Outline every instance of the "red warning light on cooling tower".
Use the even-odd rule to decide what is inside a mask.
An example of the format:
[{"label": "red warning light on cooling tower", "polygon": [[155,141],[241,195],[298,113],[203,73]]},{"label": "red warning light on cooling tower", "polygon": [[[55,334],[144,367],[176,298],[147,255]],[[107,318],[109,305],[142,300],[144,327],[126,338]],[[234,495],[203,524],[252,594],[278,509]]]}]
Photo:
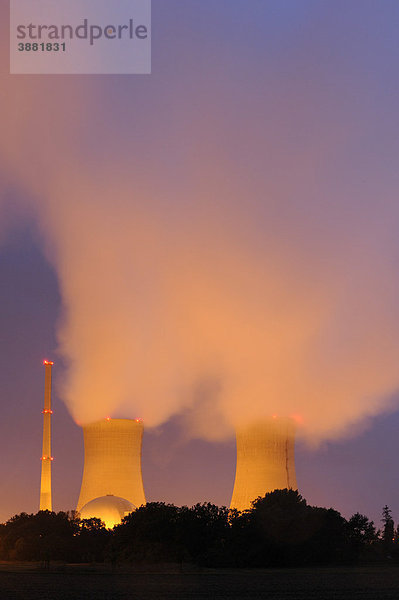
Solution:
[{"label": "red warning light on cooling tower", "polygon": [[50,366],[54,365],[54,362],[48,360],[44,360],[43,363],[43,365],[47,366],[48,365],[52,365]]},{"label": "red warning light on cooling tower", "polygon": [[298,425],[302,425],[304,423],[304,419],[301,415],[297,414],[292,414],[291,417]]}]

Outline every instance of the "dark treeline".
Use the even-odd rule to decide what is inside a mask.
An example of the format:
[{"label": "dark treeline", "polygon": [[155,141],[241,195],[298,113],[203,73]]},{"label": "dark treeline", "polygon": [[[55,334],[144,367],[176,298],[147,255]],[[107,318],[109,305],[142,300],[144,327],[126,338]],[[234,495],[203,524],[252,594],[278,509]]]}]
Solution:
[{"label": "dark treeline", "polygon": [[198,504],[190,508],[161,503],[148,503],[126,517],[120,525],[109,531],[99,519],[79,519],[75,514],[42,511],[34,515],[23,513],[12,518],[0,527],[0,560],[13,561],[48,561],[132,563],[191,563],[208,567],[272,567],[338,564],[356,564],[362,561],[399,561],[399,531],[395,529],[390,510],[385,505],[382,517],[382,529],[377,531],[375,524],[365,516],[357,513],[347,520],[334,510],[310,506],[295,490],[277,490],[254,501],[252,509],[242,513],[210,504]]}]

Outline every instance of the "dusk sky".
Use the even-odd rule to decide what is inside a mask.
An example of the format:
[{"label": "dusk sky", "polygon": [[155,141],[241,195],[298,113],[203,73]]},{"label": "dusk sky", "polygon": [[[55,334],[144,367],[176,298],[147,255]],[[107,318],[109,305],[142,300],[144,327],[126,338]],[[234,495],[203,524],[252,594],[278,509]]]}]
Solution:
[{"label": "dusk sky", "polygon": [[296,463],[299,492],[312,504],[337,508],[347,517],[359,510],[378,522],[383,505],[388,504],[399,522],[398,448],[399,408],[399,117],[399,6],[397,1],[217,0],[152,0],[152,76],[20,76],[8,74],[8,2],[0,0],[1,56],[0,119],[0,400],[2,409],[0,522],[21,511],[38,510],[45,357],[54,360],[53,488],[54,510],[75,509],[83,468],[83,438],[78,423],[110,416],[144,419],[143,474],[147,499],[190,505],[203,500],[228,505],[233,487],[235,464],[234,425],[274,414],[294,416],[299,420]]}]

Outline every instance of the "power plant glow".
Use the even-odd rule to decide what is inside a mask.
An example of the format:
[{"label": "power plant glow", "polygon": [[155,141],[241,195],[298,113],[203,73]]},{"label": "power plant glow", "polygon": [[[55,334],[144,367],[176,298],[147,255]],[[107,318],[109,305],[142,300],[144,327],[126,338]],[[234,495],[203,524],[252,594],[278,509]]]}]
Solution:
[{"label": "power plant glow", "polygon": [[278,489],[290,488],[297,489],[294,454],[295,432],[295,423],[293,419],[274,416],[268,419],[263,419],[245,427],[238,428],[236,433],[237,443],[237,459],[235,483],[230,507],[241,511],[251,509],[251,504],[258,496],[262,497],[268,492]]},{"label": "power plant glow", "polygon": [[120,522],[123,517],[146,502],[143,485],[141,466],[141,453],[143,430],[143,423],[138,419],[112,419],[108,417],[104,420],[83,426],[85,451],[84,468],[82,483],[77,509],[82,518],[99,517],[109,528]]},{"label": "power plant glow", "polygon": [[[142,419],[113,419],[108,416],[103,420],[83,426],[85,454],[83,475],[77,510],[82,519],[98,517],[110,528],[120,523],[123,517],[146,503],[142,477],[141,463],[143,424]],[[276,489],[297,489],[294,454],[295,434],[295,419],[274,415],[236,429],[237,449],[237,458],[235,482],[230,508],[242,511],[250,509],[253,501]],[[43,363],[45,367],[45,397],[43,413],[43,444],[40,498],[40,510],[52,510],[51,475],[51,417],[52,413],[51,402],[52,367],[54,363],[47,360]]]}]

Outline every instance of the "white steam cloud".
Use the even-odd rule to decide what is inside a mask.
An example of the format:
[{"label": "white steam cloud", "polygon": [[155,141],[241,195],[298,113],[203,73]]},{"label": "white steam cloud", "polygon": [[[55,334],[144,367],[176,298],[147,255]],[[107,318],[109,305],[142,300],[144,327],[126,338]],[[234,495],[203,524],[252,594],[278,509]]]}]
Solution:
[{"label": "white steam cloud", "polygon": [[[36,213],[48,257],[57,271],[64,307],[58,333],[59,351],[69,365],[62,396],[78,423],[110,416],[142,417],[151,427],[185,410],[194,435],[216,438],[225,436],[237,423],[273,414],[297,416],[302,434],[315,439],[338,435],[363,418],[388,408],[399,383],[399,288],[397,274],[399,243],[396,235],[399,212],[388,180],[379,188],[381,172],[365,172],[358,181],[346,162],[369,115],[347,116],[338,100],[319,93],[316,80],[305,92],[299,82],[271,78],[263,88],[258,82],[251,96],[230,80],[225,85],[206,73],[212,89],[196,103],[202,81],[197,81],[192,92],[166,81],[124,83],[72,79],[4,78],[9,97],[2,98],[1,172],[6,189],[15,189],[25,209]],[[324,102],[325,111],[311,110]],[[265,89],[275,90],[268,98]]]}]

